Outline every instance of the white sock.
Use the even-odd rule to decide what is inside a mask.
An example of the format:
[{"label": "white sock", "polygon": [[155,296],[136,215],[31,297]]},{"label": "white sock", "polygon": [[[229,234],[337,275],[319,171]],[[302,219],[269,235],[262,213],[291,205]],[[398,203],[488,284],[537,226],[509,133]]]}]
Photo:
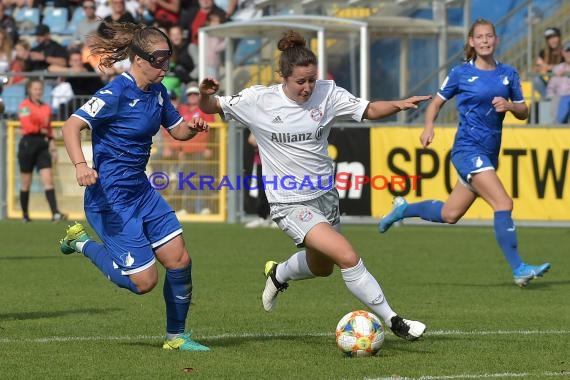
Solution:
[{"label": "white sock", "polygon": [[77,242],[76,245],[76,249],[80,251],[82,254],[83,250],[83,246],[90,240],[88,240],[84,242]]},{"label": "white sock", "polygon": [[361,260],[359,260],[358,264],[351,268],[341,269],[341,273],[346,285],[351,293],[365,305],[384,320],[387,327],[391,327],[391,318],[396,315],[389,305],[377,280],[369,273]]},{"label": "white sock", "polygon": [[166,340],[170,340],[169,341],[174,339],[177,338],[183,334],[181,334],[177,333],[179,334],[168,333],[167,331],[166,336]]},{"label": "white sock", "polygon": [[306,255],[306,251],[304,250],[296,253],[291,256],[288,260],[284,262],[279,264],[276,269],[276,277],[277,281],[281,283],[285,283],[292,280],[300,280],[314,278],[315,276],[310,270],[307,263]]}]

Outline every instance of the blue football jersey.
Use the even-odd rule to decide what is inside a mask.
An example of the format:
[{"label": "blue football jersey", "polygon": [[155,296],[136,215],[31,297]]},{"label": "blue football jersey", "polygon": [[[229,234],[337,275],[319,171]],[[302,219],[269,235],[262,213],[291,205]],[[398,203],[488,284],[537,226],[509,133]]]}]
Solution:
[{"label": "blue football jersey", "polygon": [[445,100],[449,100],[455,96],[460,119],[458,129],[455,137],[454,150],[468,149],[481,151],[492,156],[498,155],[501,141],[502,124],[506,113],[497,113],[492,104],[493,97],[502,97],[515,103],[520,103],[524,102],[519,76],[516,70],[511,66],[497,62],[495,70],[482,70],[477,68],[472,60],[452,69],[438,91],[438,95]]},{"label": "blue football jersey", "polygon": [[153,136],[159,131],[161,125],[169,129],[183,121],[182,117],[172,104],[166,89],[161,83],[151,85],[148,91],[139,89],[130,73],[123,73],[99,91],[72,115],[86,121],[92,132],[93,166],[98,172],[99,178],[96,184],[87,188],[85,194],[85,208],[92,210],[101,210],[110,209],[112,205],[119,205],[131,202],[150,188],[145,171],[149,159]]}]

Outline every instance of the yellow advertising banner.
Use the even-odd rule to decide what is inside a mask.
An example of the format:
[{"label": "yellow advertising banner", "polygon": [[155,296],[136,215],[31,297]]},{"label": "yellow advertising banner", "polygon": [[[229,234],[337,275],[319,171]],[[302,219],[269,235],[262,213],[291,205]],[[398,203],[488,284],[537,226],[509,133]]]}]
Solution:
[{"label": "yellow advertising banner", "polygon": [[[507,191],[514,200],[513,217],[518,220],[537,221],[570,221],[570,128],[538,128],[527,126],[525,127],[504,127],[498,173]],[[371,179],[380,184],[387,181],[388,186],[372,186],[371,204],[372,216],[379,217],[390,210],[393,197],[397,195],[405,196],[408,202],[436,199],[445,201],[457,181],[457,174],[450,160],[450,154],[456,128],[436,127],[435,138],[429,149],[423,149],[418,140],[423,129],[419,127],[381,127],[371,129]],[[493,210],[483,199],[477,199],[463,219],[474,220],[493,220]]]}]

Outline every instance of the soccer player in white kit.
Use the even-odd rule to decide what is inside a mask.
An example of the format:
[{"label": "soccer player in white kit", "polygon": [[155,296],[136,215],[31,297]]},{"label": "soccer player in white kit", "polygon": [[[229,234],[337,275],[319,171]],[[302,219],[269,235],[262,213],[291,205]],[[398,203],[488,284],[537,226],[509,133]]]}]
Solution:
[{"label": "soccer player in white kit", "polygon": [[356,97],[330,80],[317,80],[317,59],[314,53],[306,47],[306,40],[297,32],[292,30],[285,33],[277,44],[281,53],[279,65],[282,84],[270,86],[252,86],[233,96],[214,96],[220,85],[214,78],[205,78],[200,85],[201,98],[200,107],[205,113],[220,113],[227,119],[232,118],[247,126],[255,136],[263,164],[263,180],[273,219],[286,234],[302,249],[283,262],[268,261],[265,266],[266,284],[262,296],[263,307],[268,312],[274,309],[277,295],[288,287],[288,282],[332,275],[335,264],[340,267],[343,279],[350,292],[365,305],[381,317],[395,335],[408,340],[416,340],[422,336],[426,328],[423,323],[401,318],[389,305],[379,284],[366,268],[363,262],[345,237],[339,233],[340,224],[339,197],[333,181],[333,162],[327,151],[327,139],[332,125],[339,119],[361,121],[365,119],[375,120],[412,108],[417,108],[417,104],[432,97],[416,96],[404,100],[372,102]]}]

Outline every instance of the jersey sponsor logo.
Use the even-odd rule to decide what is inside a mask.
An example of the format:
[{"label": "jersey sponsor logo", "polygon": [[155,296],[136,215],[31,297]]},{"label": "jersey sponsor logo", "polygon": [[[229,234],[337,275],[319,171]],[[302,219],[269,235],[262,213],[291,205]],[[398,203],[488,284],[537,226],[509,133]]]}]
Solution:
[{"label": "jersey sponsor logo", "polygon": [[360,102],[360,99],[355,97],[350,97],[349,100],[350,103],[355,104]]},{"label": "jersey sponsor logo", "polygon": [[104,90],[99,91],[99,93],[104,95],[105,94],[111,94],[111,95],[113,94],[112,91],[106,89]]},{"label": "jersey sponsor logo", "polygon": [[101,99],[96,97],[92,97],[91,99],[84,104],[81,108],[84,111],[92,117],[95,117],[100,110],[102,109],[105,104],[105,102]]},{"label": "jersey sponsor logo", "polygon": [[133,107],[137,106],[135,105],[141,100],[139,99],[134,99],[133,101],[129,103],[129,106]]},{"label": "jersey sponsor logo", "polygon": [[311,139],[313,134],[310,132],[306,133],[271,133],[271,142],[287,143],[303,141],[307,141]]},{"label": "jersey sponsor logo", "polygon": [[514,232],[516,230],[516,226],[512,225],[514,226],[510,228],[507,228],[507,231],[512,232]]},{"label": "jersey sponsor logo", "polygon": [[283,124],[283,122],[279,115],[277,115],[272,121],[273,124]]},{"label": "jersey sponsor logo", "polygon": [[310,111],[310,116],[313,121],[318,122],[322,119],[323,114],[321,110],[319,108],[315,108]]},{"label": "jersey sponsor logo", "polygon": [[319,127],[315,133],[315,136],[316,140],[320,140],[322,138],[324,131],[325,126],[319,126]]},{"label": "jersey sponsor logo", "polygon": [[504,76],[502,82],[503,85],[508,86],[510,82],[508,78],[509,77]]},{"label": "jersey sponsor logo", "polygon": [[472,77],[467,80],[467,81],[471,83],[472,82],[473,82],[479,78],[478,76],[472,76]]}]

